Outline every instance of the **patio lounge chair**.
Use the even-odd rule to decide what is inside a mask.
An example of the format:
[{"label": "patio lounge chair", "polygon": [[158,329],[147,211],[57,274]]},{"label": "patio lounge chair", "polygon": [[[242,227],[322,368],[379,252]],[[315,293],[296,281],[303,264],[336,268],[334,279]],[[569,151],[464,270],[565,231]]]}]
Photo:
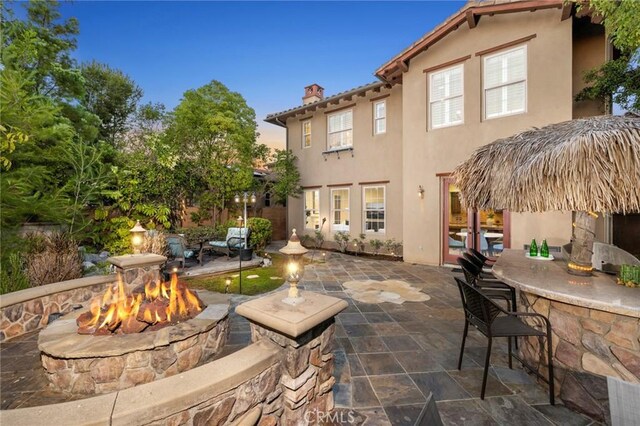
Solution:
[{"label": "patio lounge chair", "polygon": [[[508,312],[481,293],[478,289],[455,277],[460,293],[465,315],[465,323],[458,364],[458,370],[461,369],[466,338],[469,324],[473,326],[481,333],[488,338],[488,345],[486,351],[482,386],[481,391],[481,399],[484,399],[492,346],[493,337],[506,337],[508,341],[508,367],[512,369],[512,357],[517,359],[525,367],[549,385],[549,396],[551,405],[555,405],[554,386],[554,377],[552,357],[552,347],[551,326],[549,320],[542,315],[536,313],[514,312]],[[536,336],[545,337],[547,341],[547,353],[549,378],[548,380],[512,352],[511,337]],[[539,330],[523,322],[519,317],[528,317],[541,319],[545,330]]]},{"label": "patio lounge chair", "polygon": [[224,252],[229,258],[232,251],[235,251],[244,248],[245,232],[247,241],[249,240],[251,233],[249,228],[244,228],[230,227],[224,240],[209,241],[209,244],[214,250]]}]

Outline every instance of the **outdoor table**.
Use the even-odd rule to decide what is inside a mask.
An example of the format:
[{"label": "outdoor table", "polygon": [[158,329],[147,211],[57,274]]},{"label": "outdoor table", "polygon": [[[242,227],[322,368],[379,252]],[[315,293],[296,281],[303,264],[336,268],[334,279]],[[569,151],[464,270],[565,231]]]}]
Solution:
[{"label": "outdoor table", "polygon": [[[553,333],[553,360],[559,380],[556,389],[562,399],[588,397],[576,394],[587,390],[574,384],[584,376],[568,374],[574,372],[616,377],[628,381],[640,381],[640,370],[636,362],[640,357],[640,289],[630,288],[615,284],[615,277],[601,272],[595,272],[589,277],[576,276],[568,274],[566,261],[560,258],[553,261],[526,258],[524,250],[505,249],[493,267],[493,273],[497,278],[519,290],[518,311],[535,312],[543,315],[549,319]],[[519,349],[522,357],[546,376],[544,357],[546,342],[533,338],[523,339]],[[572,379],[572,386],[567,386],[565,393],[572,394],[563,396],[563,385]],[[525,317],[532,325],[534,320]]]}]

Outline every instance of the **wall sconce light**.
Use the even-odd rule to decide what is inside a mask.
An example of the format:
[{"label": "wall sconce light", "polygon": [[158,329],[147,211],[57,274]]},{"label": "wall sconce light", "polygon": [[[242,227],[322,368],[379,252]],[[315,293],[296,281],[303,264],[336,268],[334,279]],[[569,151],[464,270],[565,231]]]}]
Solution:
[{"label": "wall sconce light", "polygon": [[425,191],[422,185],[419,185],[418,190],[418,197],[421,199],[425,198],[424,197],[424,193]]},{"label": "wall sconce light", "polygon": [[133,228],[130,229],[131,238],[131,242],[134,254],[140,254],[141,247],[143,243],[143,239],[146,232],[145,228],[143,228],[138,220]]}]

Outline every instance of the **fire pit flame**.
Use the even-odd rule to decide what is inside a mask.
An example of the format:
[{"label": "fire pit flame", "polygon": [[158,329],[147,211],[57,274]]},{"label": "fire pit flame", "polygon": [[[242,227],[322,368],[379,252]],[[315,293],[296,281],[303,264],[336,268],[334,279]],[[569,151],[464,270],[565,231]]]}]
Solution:
[{"label": "fire pit flame", "polygon": [[119,274],[117,285],[108,287],[101,300],[97,299],[93,301],[89,310],[77,317],[78,334],[124,334],[141,332],[147,329],[153,330],[194,317],[203,309],[204,305],[195,292],[191,292],[184,283],[178,283],[177,274],[173,273],[169,282],[147,282],[143,288],[135,288],[131,294],[127,292],[121,276]]}]

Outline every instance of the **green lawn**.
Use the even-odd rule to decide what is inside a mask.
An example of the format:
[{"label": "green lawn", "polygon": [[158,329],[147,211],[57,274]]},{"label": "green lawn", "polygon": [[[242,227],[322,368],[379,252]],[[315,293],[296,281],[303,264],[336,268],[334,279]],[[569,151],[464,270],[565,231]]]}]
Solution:
[{"label": "green lawn", "polygon": [[[273,262],[271,266],[267,267],[256,267],[242,271],[242,294],[249,295],[261,294],[275,289],[281,286],[284,282],[283,273],[286,260],[286,256],[279,254],[271,254]],[[204,277],[184,278],[184,281],[188,284],[190,288],[199,289],[203,289],[223,293],[225,292],[225,283],[227,278],[231,278],[231,284],[229,288],[229,293],[240,293],[239,288],[239,272],[235,271],[220,275]],[[259,277],[250,279],[246,277],[256,275]],[[272,279],[272,277],[277,277],[277,279]]]}]

